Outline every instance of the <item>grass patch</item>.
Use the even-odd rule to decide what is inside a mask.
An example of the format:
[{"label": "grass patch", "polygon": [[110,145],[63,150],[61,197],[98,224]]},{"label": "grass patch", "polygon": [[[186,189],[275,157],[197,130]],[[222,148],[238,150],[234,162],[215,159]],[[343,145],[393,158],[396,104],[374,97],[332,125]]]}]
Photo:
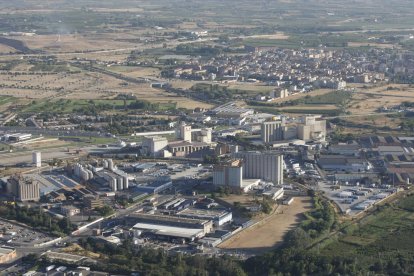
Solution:
[{"label": "grass patch", "polygon": [[414,218],[413,214],[414,210],[414,195],[401,200],[393,206],[383,206],[374,214],[364,219],[350,231],[337,239],[333,238],[320,249],[321,255],[328,257],[350,257],[358,259],[360,263],[367,266],[378,262],[379,257],[385,263],[393,260],[398,256],[405,258],[410,258],[414,257]]}]

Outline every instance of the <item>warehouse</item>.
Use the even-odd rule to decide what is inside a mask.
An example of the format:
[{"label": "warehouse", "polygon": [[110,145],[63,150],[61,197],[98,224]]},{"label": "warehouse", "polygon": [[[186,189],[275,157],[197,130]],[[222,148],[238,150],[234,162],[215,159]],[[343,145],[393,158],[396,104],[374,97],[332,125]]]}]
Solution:
[{"label": "warehouse", "polygon": [[263,196],[269,198],[273,200],[277,200],[283,197],[284,195],[284,191],[283,187],[275,187],[270,190],[263,192]]},{"label": "warehouse", "polygon": [[148,184],[140,185],[135,188],[135,191],[138,192],[146,193],[151,194],[156,194],[168,189],[171,187],[172,187],[172,181],[170,180],[166,180],[168,181],[158,181]]},{"label": "warehouse", "polygon": [[213,223],[211,220],[199,219],[193,219],[181,217],[162,215],[158,215],[142,214],[136,213],[129,215],[128,220],[134,225],[137,223],[143,223],[148,224],[168,226],[182,228],[187,229],[201,229],[204,234],[210,233],[213,228]]},{"label": "warehouse", "polygon": [[188,241],[194,241],[195,239],[203,237],[205,234],[203,229],[191,228],[180,227],[148,223],[138,223],[133,226],[133,229],[142,231],[145,234],[151,234],[159,238],[175,239],[179,238]]},{"label": "warehouse", "polygon": [[189,208],[182,211],[177,214],[178,216],[183,217],[198,219],[212,220],[215,226],[220,226],[232,221],[232,212],[229,212],[225,210],[205,210]]},{"label": "warehouse", "polygon": [[17,257],[15,248],[3,246],[1,247],[0,248],[0,264],[3,264],[8,262]]}]

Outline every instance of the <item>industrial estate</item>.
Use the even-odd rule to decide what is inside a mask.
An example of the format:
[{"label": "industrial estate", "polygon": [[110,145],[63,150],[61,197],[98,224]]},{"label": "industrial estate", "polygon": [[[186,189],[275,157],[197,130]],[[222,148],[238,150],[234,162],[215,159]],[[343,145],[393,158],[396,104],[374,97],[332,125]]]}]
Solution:
[{"label": "industrial estate", "polygon": [[391,0],[384,9],[366,1],[355,1],[355,8],[341,1],[266,1],[255,4],[250,1],[128,1],[60,1],[49,6],[48,1],[32,0],[0,5],[0,275],[387,275],[410,275],[414,273],[414,194],[411,187],[414,177],[414,38],[410,29],[414,7],[411,1]]}]

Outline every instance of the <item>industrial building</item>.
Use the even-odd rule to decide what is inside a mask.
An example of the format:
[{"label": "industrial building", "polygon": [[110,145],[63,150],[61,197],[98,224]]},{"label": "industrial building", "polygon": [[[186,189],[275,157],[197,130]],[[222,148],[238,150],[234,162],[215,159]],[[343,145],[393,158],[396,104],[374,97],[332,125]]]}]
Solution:
[{"label": "industrial building", "polygon": [[140,214],[132,214],[127,219],[130,223],[133,222],[133,229],[138,230],[145,234],[153,235],[159,238],[174,239],[180,238],[189,241],[193,241],[198,238],[204,237],[208,233],[212,232],[213,226],[212,221],[206,220],[194,219],[172,216]]},{"label": "industrial building", "polygon": [[32,138],[32,134],[22,133],[15,133],[6,136],[6,140],[13,143],[14,142],[19,142],[31,139]]},{"label": "industrial building", "polygon": [[11,247],[3,246],[1,246],[0,249],[0,264],[8,263],[9,262],[15,258],[17,257],[16,249]]},{"label": "industrial building", "polygon": [[38,201],[40,198],[40,190],[39,183],[28,177],[25,177],[21,175],[14,175],[8,179],[7,188],[8,192],[14,196],[20,201],[24,202],[25,201]]},{"label": "industrial building", "polygon": [[187,124],[183,123],[180,125],[179,132],[179,138],[184,141],[192,143],[192,129],[190,125],[185,125]]},{"label": "industrial building", "polygon": [[243,160],[243,177],[247,179],[260,179],[271,182],[276,185],[280,185],[283,184],[283,157],[280,153],[266,152],[239,152],[234,154],[235,157]]},{"label": "industrial building", "polygon": [[100,208],[104,206],[103,200],[98,197],[100,196],[90,195],[85,195],[83,198],[83,203],[87,208],[91,209]]},{"label": "industrial building", "polygon": [[284,190],[283,187],[276,187],[262,193],[263,196],[269,198],[273,200],[277,200],[283,198],[284,194]]},{"label": "industrial building", "polygon": [[336,171],[357,172],[361,172],[370,171],[371,167],[370,163],[364,159],[352,157],[349,157],[341,155],[324,155],[319,158],[317,162],[320,167],[325,170],[330,171]]},{"label": "industrial building", "polygon": [[[153,157],[162,157],[164,156],[163,151],[167,149],[168,142],[167,138],[159,136],[146,136],[143,141],[142,143],[142,147],[145,153]],[[191,125],[190,127],[190,138],[191,136]]]},{"label": "industrial building", "polygon": [[80,209],[74,206],[68,205],[66,206],[61,206],[60,211],[61,213],[67,217],[75,216],[76,215],[81,213]]},{"label": "industrial building", "polygon": [[284,123],[281,121],[269,121],[261,124],[261,139],[263,143],[269,143],[271,142],[283,140],[284,138],[283,129],[284,131]]},{"label": "industrial building", "polygon": [[326,135],[326,120],[320,120],[319,117],[315,116],[306,116],[302,117],[302,122],[298,126],[297,130],[298,134],[298,138],[305,141],[325,141]]},{"label": "industrial building", "polygon": [[221,226],[227,223],[232,221],[232,212],[229,212],[225,210],[208,210],[200,209],[188,208],[176,214],[177,216],[182,217],[192,218],[199,219],[212,220],[215,227]]},{"label": "industrial building", "polygon": [[230,102],[223,105],[217,107],[209,111],[209,114],[213,115],[220,118],[243,118],[249,115],[250,115],[254,114],[254,110],[237,106],[238,105],[234,102]]},{"label": "industrial building", "polygon": [[213,184],[216,186],[227,186],[235,188],[239,188],[242,187],[243,177],[243,170],[242,161],[238,159],[234,159],[218,165],[214,166],[213,173]]},{"label": "industrial building", "polygon": [[74,175],[81,179],[84,183],[93,179],[100,184],[104,186],[108,186],[112,191],[116,191],[127,190],[129,187],[129,179],[128,174],[114,166],[114,163],[112,159],[105,159],[102,163],[102,167],[95,167],[89,164],[85,166],[76,163],[73,167],[73,171]]},{"label": "industrial building", "polygon": [[229,188],[235,191],[247,192],[260,183],[260,179],[244,178],[244,171],[243,169],[244,165],[242,159],[232,159],[234,160],[229,160],[213,167],[213,184],[216,186],[224,186]]},{"label": "industrial building", "polygon": [[152,194],[156,194],[168,189],[172,186],[172,182],[170,178],[168,177],[164,177],[166,178],[160,178],[155,181],[146,184],[142,184],[134,188],[135,191],[138,192]]},{"label": "industrial building", "polygon": [[188,155],[189,154],[210,148],[212,146],[208,143],[202,142],[197,142],[179,141],[169,142],[168,147],[169,151],[173,154],[171,155],[183,157]]},{"label": "industrial building", "polygon": [[32,155],[32,162],[35,167],[40,168],[41,166],[41,152],[33,152]]}]

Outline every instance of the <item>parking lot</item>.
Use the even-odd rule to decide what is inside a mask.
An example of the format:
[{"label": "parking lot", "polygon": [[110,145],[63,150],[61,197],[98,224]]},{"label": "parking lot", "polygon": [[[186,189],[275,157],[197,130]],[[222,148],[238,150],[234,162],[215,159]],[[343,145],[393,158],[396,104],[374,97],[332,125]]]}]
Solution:
[{"label": "parking lot", "polygon": [[355,215],[360,212],[365,210],[379,201],[389,196],[395,192],[395,190],[389,187],[375,187],[375,185],[369,185],[363,186],[354,184],[352,185],[333,185],[333,183],[328,181],[318,181],[318,189],[324,192],[327,197],[332,200],[338,205],[342,212],[346,213],[350,215]]},{"label": "parking lot", "polygon": [[3,243],[9,246],[16,246],[14,247],[23,246],[32,246],[35,244],[42,243],[53,239],[44,234],[15,224],[13,224],[4,220],[0,220],[0,230],[3,234],[3,237],[1,239]]},{"label": "parking lot", "polygon": [[317,181],[322,180],[322,176],[321,176],[319,171],[315,165],[311,163],[305,162],[301,162],[298,160],[294,158],[285,158],[286,171],[288,172],[289,176],[293,177],[294,176],[298,177],[300,176],[309,178]]}]

